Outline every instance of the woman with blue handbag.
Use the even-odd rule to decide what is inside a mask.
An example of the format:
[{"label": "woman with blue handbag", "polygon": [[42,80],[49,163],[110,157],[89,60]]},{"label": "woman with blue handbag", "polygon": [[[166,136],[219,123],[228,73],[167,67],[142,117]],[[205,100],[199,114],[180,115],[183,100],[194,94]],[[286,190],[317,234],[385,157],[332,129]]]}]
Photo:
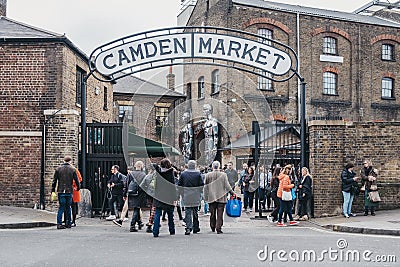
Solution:
[{"label": "woman with blue handbag", "polygon": [[298,224],[298,222],[293,220],[292,211],[292,188],[294,188],[294,184],[291,183],[289,175],[292,168],[292,166],[290,165],[286,165],[280,174],[279,177],[279,181],[280,181],[277,195],[280,199],[280,207],[277,226],[282,227],[287,225],[283,223],[282,222],[282,216],[284,212],[289,216],[290,221],[289,225],[293,226]]}]

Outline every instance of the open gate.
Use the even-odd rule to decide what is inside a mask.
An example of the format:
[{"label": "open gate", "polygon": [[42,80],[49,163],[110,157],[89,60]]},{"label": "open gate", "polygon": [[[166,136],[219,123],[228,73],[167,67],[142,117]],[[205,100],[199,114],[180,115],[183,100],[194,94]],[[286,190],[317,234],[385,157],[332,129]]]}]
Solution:
[{"label": "open gate", "polygon": [[[105,196],[108,178],[111,174],[111,166],[118,165],[121,173],[126,174],[127,172],[127,165],[125,161],[123,153],[122,137],[123,123],[87,123],[87,137],[86,178],[85,188],[90,189],[92,200],[92,215],[99,214],[101,213],[103,202],[105,200]],[[105,208],[108,209],[108,202],[105,203]]]}]

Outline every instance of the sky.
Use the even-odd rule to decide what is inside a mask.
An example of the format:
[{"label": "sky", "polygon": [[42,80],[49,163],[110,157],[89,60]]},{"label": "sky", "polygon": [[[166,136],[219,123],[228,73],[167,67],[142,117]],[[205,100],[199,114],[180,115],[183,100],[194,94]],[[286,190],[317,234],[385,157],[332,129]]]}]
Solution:
[{"label": "sky", "polygon": [[[176,26],[177,22],[177,16],[180,6],[181,0],[147,0],[143,1],[137,0],[24,0],[7,0],[7,16],[12,19],[37,27],[60,34],[65,34],[74,44],[88,55],[96,48],[101,45],[119,38],[149,30],[157,29]],[[324,0],[277,0],[274,2],[279,2],[320,8],[351,12],[372,0],[336,0],[332,1]]]}]

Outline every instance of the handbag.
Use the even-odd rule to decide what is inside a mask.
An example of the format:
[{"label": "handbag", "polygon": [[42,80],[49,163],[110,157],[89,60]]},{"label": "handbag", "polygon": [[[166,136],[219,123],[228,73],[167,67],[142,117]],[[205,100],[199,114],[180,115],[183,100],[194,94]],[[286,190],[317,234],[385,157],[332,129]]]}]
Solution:
[{"label": "handbag", "polygon": [[51,195],[51,201],[57,201],[58,197],[56,192],[52,192]]},{"label": "handbag", "polygon": [[235,198],[231,197],[232,198],[228,200],[226,204],[226,212],[229,217],[240,217],[241,215],[242,206],[242,202],[239,198]]},{"label": "handbag", "polygon": [[379,197],[379,192],[377,191],[372,191],[368,193],[368,196],[371,202],[380,202],[381,200],[380,195]]},{"label": "handbag", "polygon": [[294,188],[291,189],[292,200],[295,200],[296,198],[296,193]]},{"label": "handbag", "polygon": [[282,200],[285,201],[291,201],[292,199],[292,193],[290,189],[290,191],[286,191],[282,190]]},{"label": "handbag", "polygon": [[377,191],[378,189],[377,185],[376,184],[372,184],[370,187],[370,191]]}]

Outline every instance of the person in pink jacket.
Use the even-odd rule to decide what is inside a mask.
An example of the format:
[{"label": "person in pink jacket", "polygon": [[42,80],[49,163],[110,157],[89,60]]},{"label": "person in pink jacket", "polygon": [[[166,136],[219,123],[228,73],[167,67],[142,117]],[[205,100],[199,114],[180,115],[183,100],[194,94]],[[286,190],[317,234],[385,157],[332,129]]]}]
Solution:
[{"label": "person in pink jacket", "polygon": [[292,211],[292,200],[282,200],[283,191],[290,192],[291,190],[294,186],[295,185],[291,183],[290,179],[289,174],[292,168],[291,164],[286,166],[284,167],[282,171],[279,175],[279,187],[277,193],[277,195],[280,200],[280,207],[277,226],[286,226],[282,221],[282,216],[284,212],[289,216],[290,221],[289,225],[297,225],[298,223],[299,222],[293,220]]}]

